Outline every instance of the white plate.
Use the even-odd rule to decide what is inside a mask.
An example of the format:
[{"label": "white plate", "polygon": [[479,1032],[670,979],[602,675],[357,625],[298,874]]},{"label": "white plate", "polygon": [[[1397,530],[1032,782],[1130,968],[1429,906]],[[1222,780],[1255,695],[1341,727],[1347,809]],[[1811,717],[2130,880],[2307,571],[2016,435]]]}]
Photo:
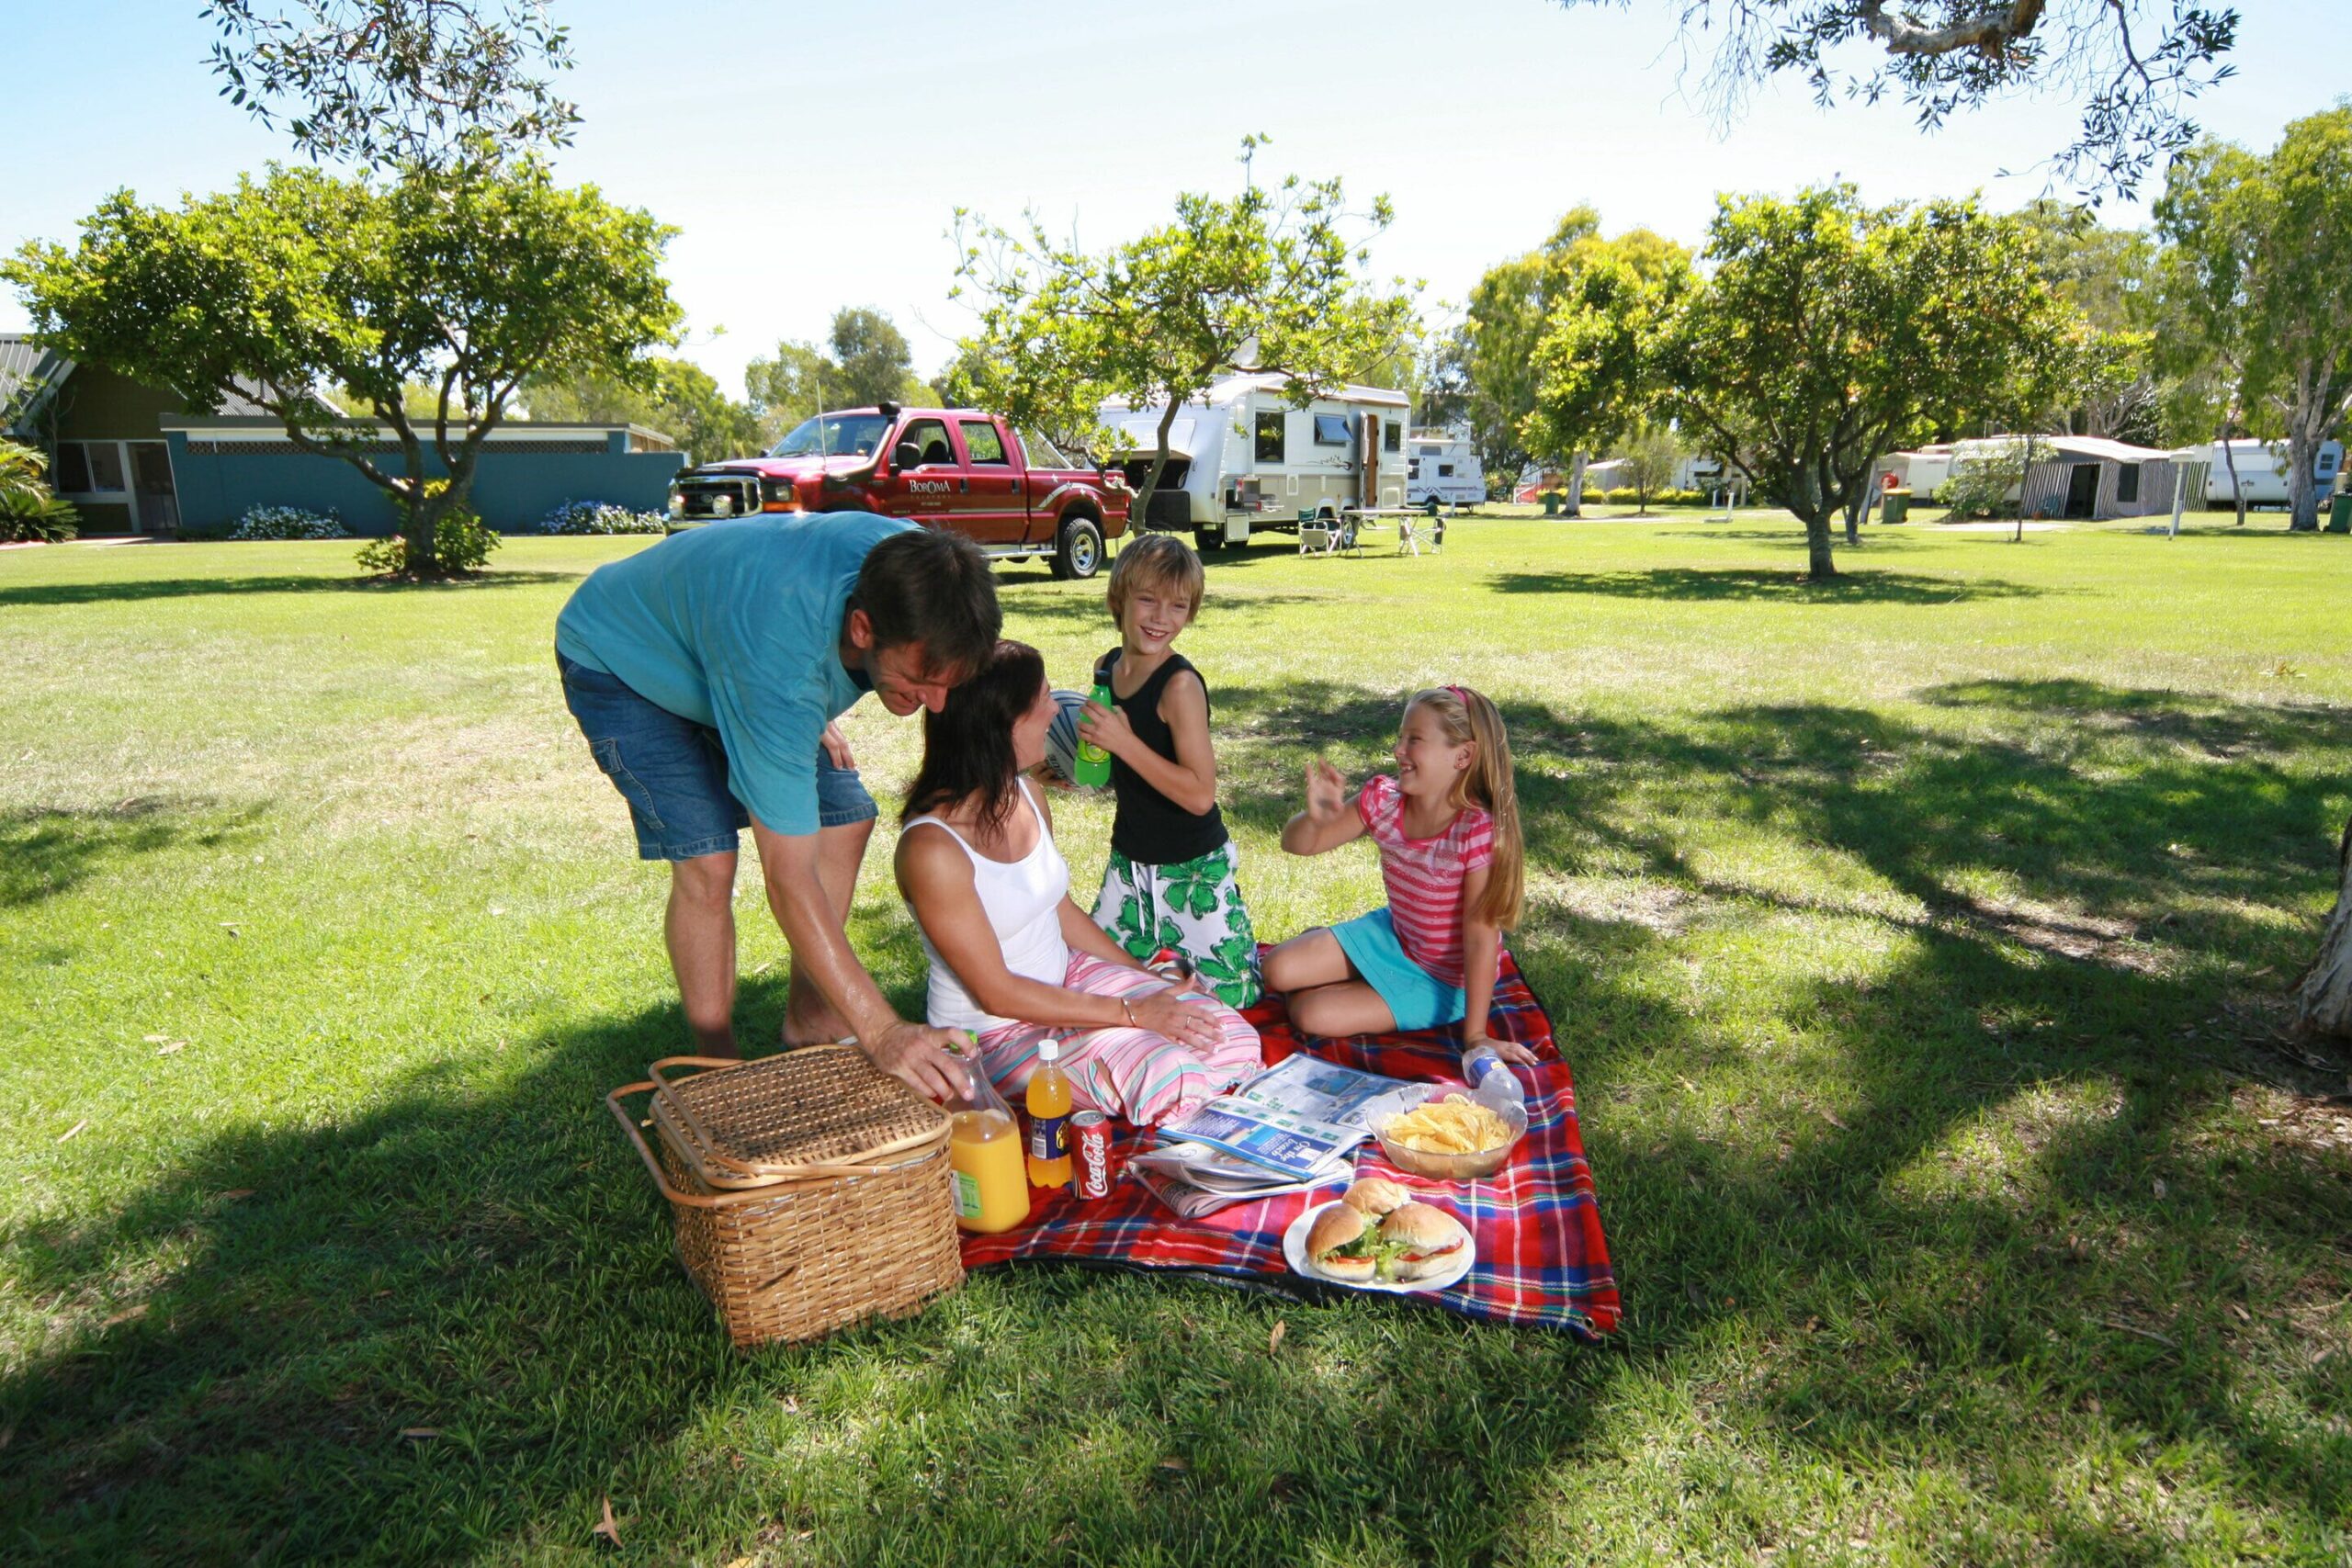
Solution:
[{"label": "white plate", "polygon": [[1306,1237],[1322,1212],[1340,1205],[1335,1201],[1310,1207],[1288,1226],[1282,1238],[1285,1259],[1294,1272],[1305,1278],[1346,1289],[1401,1294],[1430,1292],[1449,1288],[1464,1280],[1476,1260],[1475,1236],[1457,1253],[1452,1265],[1440,1273],[1413,1281],[1373,1280],[1359,1283],[1329,1278],[1310,1267],[1306,1256]]}]

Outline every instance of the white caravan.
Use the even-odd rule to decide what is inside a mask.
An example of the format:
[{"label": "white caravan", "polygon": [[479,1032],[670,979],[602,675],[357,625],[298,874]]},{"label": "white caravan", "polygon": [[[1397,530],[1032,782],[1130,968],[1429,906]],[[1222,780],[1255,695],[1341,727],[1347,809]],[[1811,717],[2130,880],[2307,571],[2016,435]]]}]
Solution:
[{"label": "white caravan", "polygon": [[[1239,372],[1216,381],[1201,400],[1179,408],[1169,432],[1170,458],[1139,527],[1192,531],[1202,550],[1247,542],[1252,527],[1295,530],[1300,514],[1404,506],[1408,473],[1404,437],[1409,416],[1409,397],[1399,390],[1349,385],[1296,408],[1289,400],[1290,378],[1273,372]],[[1114,457],[1134,486],[1139,486],[1154,457],[1157,428],[1166,405],[1141,408],[1113,400],[1101,406],[1097,419],[1118,436]]]},{"label": "white caravan", "polygon": [[[2287,483],[2288,463],[2283,442],[2277,446],[2256,439],[2237,439],[2206,447],[2211,465],[2206,482],[2206,499],[2211,507],[2233,508],[2236,502],[2231,489],[2230,462],[2234,461],[2236,478],[2249,506],[2286,506],[2290,500]],[[2333,490],[2343,461],[2343,446],[2340,441],[2329,441],[2322,445],[2313,460],[2314,490],[2323,497]]]},{"label": "white caravan", "polygon": [[1424,505],[1432,499],[1446,505],[1477,504],[1486,501],[1482,465],[1468,436],[1451,432],[1427,431],[1409,434],[1404,503],[1409,506]]}]

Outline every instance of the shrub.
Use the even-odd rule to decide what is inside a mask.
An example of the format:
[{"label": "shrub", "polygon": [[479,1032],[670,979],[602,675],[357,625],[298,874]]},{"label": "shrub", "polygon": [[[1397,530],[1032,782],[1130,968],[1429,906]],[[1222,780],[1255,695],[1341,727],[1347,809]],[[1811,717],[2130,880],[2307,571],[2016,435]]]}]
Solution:
[{"label": "shrub", "polygon": [[[490,553],[501,546],[500,536],[469,510],[461,508],[442,514],[435,528],[435,551],[440,570],[453,573],[475,571],[483,566]],[[356,562],[368,572],[398,576],[408,570],[406,541],[397,534],[368,542],[356,554]],[[446,490],[447,479],[428,480],[428,494],[437,494]]]},{"label": "shrub", "polygon": [[1581,492],[1580,504],[1584,506],[1597,506],[1604,503],[1607,498],[1602,491],[1596,489],[1587,489]]},{"label": "shrub", "polygon": [[226,536],[232,540],[305,540],[345,538],[351,536],[334,508],[320,513],[291,506],[254,506],[243,513]]},{"label": "shrub", "polygon": [[1638,493],[1634,487],[1612,487],[1605,492],[1605,500],[1607,503],[1613,505],[1634,504],[1638,502]]},{"label": "shrub", "polygon": [[62,542],[78,535],[78,514],[71,504],[55,497],[46,479],[46,461],[39,450],[0,439],[0,542]]},{"label": "shrub", "polygon": [[628,535],[665,533],[668,521],[661,513],[633,512],[616,503],[582,501],[568,501],[548,512],[537,525],[535,531],[542,535]]}]

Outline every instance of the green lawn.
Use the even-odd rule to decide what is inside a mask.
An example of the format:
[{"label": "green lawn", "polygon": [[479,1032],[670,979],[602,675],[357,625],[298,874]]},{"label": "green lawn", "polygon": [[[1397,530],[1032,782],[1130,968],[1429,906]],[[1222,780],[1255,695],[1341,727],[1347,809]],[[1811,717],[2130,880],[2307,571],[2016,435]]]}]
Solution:
[{"label": "green lawn", "polygon": [[[607,1497],[630,1562],[2344,1562],[2352,1540],[2352,1142],[2345,1059],[2277,1042],[2278,998],[2310,953],[2352,795],[2352,541],[2206,520],[2177,542],[2120,525],[2028,536],[1875,528],[1838,586],[1806,587],[1793,524],[1464,522],[1438,559],[1300,560],[1269,543],[1212,567],[1210,606],[1183,646],[1207,674],[1256,921],[1272,937],[1362,910],[1378,896],[1368,852],[1292,863],[1275,846],[1303,760],[1321,749],[1359,774],[1381,761],[1403,692],[1440,678],[1481,685],[1510,717],[1532,850],[1530,918],[1512,945],[1558,1017],[1629,1316],[1603,1348],[1382,1302],[1307,1307],[1204,1285],[1053,1269],[988,1272],[914,1321],[738,1357],[672,1260],[664,1214],[598,1098],[684,1040],[658,939],[662,873],[634,861],[625,815],[563,713],[548,648],[552,617],[580,574],[639,540],[512,540],[487,581],[443,590],[359,586],[345,545],[67,547],[0,553],[0,623],[11,666],[0,747],[0,1561],[562,1561],[613,1554],[590,1533]],[[1003,569],[1007,622],[1070,684],[1111,638],[1098,588]],[[853,937],[904,1007],[916,1004],[921,955],[888,884],[887,838],[871,855]],[[742,1029],[771,1040],[782,1015],[783,947],[745,878]],[[848,726],[889,815],[920,731],[864,710]],[[1102,867],[1108,808],[1069,801],[1060,836],[1088,892]]]}]

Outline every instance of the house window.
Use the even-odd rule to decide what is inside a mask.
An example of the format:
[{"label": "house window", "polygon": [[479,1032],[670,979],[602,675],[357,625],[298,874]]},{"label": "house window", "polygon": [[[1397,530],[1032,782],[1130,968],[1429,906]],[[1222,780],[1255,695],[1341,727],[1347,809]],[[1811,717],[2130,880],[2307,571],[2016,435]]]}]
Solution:
[{"label": "house window", "polygon": [[86,454],[80,443],[59,443],[53,477],[55,490],[61,493],[86,493],[90,489],[90,471]]},{"label": "house window", "polygon": [[59,447],[57,492],[67,494],[97,494],[124,492],[129,489],[120,445],[113,442],[61,442]]},{"label": "house window", "polygon": [[1008,461],[1001,441],[993,424],[986,421],[959,421],[968,460],[972,465],[1006,465]]},{"label": "house window", "polygon": [[1384,440],[1385,450],[1390,453],[1401,452],[1402,426],[1401,423],[1392,422],[1385,427]]},{"label": "house window", "polygon": [[1334,414],[1316,414],[1314,418],[1314,441],[1317,446],[1350,446],[1349,422],[1345,416]]},{"label": "house window", "polygon": [[2141,465],[2134,463],[2119,466],[2116,498],[2120,503],[2136,503],[2139,498]]},{"label": "house window", "polygon": [[1286,415],[1281,412],[1260,412],[1255,417],[1255,461],[1279,463],[1284,460]]}]

